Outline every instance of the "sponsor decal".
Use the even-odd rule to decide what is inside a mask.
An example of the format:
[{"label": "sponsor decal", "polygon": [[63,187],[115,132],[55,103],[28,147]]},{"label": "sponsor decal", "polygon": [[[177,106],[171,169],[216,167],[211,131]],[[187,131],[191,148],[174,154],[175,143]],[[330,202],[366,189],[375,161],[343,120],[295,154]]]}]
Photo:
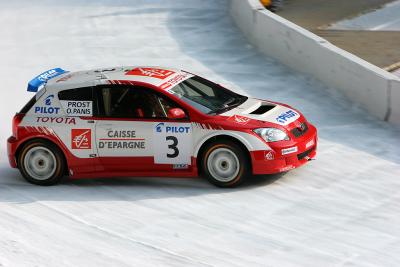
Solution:
[{"label": "sponsor decal", "polygon": [[232,121],[236,123],[244,125],[248,123],[251,119],[249,118],[238,115],[234,115],[228,118],[229,121]]},{"label": "sponsor decal", "polygon": [[44,82],[51,78],[61,74],[64,72],[62,71],[60,71],[56,69],[52,69],[48,71],[43,73],[38,76],[37,77],[38,80],[42,82]]},{"label": "sponsor decal", "polygon": [[313,138],[311,141],[310,139],[310,141],[306,143],[306,149],[314,145],[315,143]]},{"label": "sponsor decal", "polygon": [[37,117],[36,120],[36,122],[43,123],[49,123],[66,124],[71,124],[75,125],[76,123],[75,118],[61,117]]},{"label": "sponsor decal", "polygon": [[38,106],[36,107],[35,107],[34,111],[36,112],[34,113],[45,114],[58,114],[60,109],[59,107],[43,107]]},{"label": "sponsor decal", "polygon": [[60,109],[59,107],[52,107],[52,102],[54,98],[54,97],[53,93],[52,95],[48,95],[43,101],[45,106],[36,106],[34,109],[34,113],[45,114],[58,114]]},{"label": "sponsor decal", "polygon": [[74,149],[91,149],[91,129],[71,129],[71,148]]},{"label": "sponsor decal", "polygon": [[160,88],[165,90],[193,76],[194,75],[187,73],[183,73],[185,74],[179,74],[172,78],[166,82],[160,85]]},{"label": "sponsor decal", "polygon": [[289,110],[279,115],[276,119],[276,121],[282,124],[286,124],[286,123],[291,121],[295,117],[300,115],[296,112],[292,110]]},{"label": "sponsor decal", "polygon": [[54,95],[50,95],[46,97],[44,101],[45,103],[45,105],[50,106],[52,103],[51,102],[54,97]]},{"label": "sponsor decal", "polygon": [[285,155],[297,152],[298,150],[297,146],[293,146],[295,147],[285,148],[287,149],[282,149],[282,155]]},{"label": "sponsor decal", "polygon": [[189,165],[187,164],[174,164],[173,167],[173,169],[178,169],[176,170],[183,169],[188,169],[189,167]]},{"label": "sponsor decal", "polygon": [[142,76],[150,77],[163,80],[167,78],[176,72],[168,70],[163,69],[153,68],[136,68],[127,72],[125,75],[129,75]]},{"label": "sponsor decal", "polygon": [[63,101],[60,101],[63,108],[67,115],[72,116],[92,116],[92,101],[67,101],[61,100]]},{"label": "sponsor decal", "polygon": [[164,123],[160,123],[156,125],[155,128],[155,129],[157,133],[161,133],[163,128],[164,128],[165,123],[164,125]]},{"label": "sponsor decal", "polygon": [[[105,139],[100,139],[99,144],[99,149],[145,149],[145,143],[144,139],[138,139],[135,141],[121,140],[105,141]],[[144,141],[139,141],[139,140],[143,140]]]},{"label": "sponsor decal", "polygon": [[191,128],[190,126],[179,126],[167,125],[167,127],[164,123],[160,123],[155,126],[155,131],[158,133],[164,133],[162,132],[169,133],[189,133]]},{"label": "sponsor decal", "polygon": [[98,148],[101,149],[146,149],[145,142],[145,138],[137,138],[136,131],[132,130],[108,130],[106,138],[99,138]]},{"label": "sponsor decal", "polygon": [[136,131],[132,130],[120,130],[116,131],[112,130],[107,132],[107,136],[110,138],[135,138],[136,136]]},{"label": "sponsor decal", "polygon": [[154,151],[154,162],[157,164],[166,164],[187,165],[191,165],[191,159],[193,147],[192,142],[192,125],[189,123],[167,123],[162,122],[154,124],[153,133],[153,141],[156,145]]},{"label": "sponsor decal", "polygon": [[271,149],[270,151],[265,151],[265,159],[268,160],[274,160],[274,153]]}]

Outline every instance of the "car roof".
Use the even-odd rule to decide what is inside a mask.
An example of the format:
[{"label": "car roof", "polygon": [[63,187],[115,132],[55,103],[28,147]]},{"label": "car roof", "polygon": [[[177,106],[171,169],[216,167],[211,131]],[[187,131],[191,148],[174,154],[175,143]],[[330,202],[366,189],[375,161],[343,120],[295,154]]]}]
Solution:
[{"label": "car roof", "polygon": [[61,90],[73,88],[86,87],[102,84],[118,84],[123,83],[127,84],[137,82],[153,85],[162,89],[166,89],[175,83],[175,84],[194,75],[178,69],[155,66],[123,66],[121,67],[115,67],[96,69],[74,72],[68,72],[48,80],[46,86],[47,89]]}]

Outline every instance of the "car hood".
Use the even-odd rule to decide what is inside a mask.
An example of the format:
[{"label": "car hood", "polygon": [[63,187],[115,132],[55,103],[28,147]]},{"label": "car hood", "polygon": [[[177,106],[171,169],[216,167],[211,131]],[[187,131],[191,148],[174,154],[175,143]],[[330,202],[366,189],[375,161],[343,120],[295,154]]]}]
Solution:
[{"label": "car hood", "polygon": [[232,120],[238,123],[245,124],[251,120],[255,120],[267,122],[280,125],[284,127],[297,120],[301,117],[301,114],[297,111],[287,106],[278,103],[261,100],[252,98],[248,98],[248,100],[239,106],[224,113],[219,115],[228,116],[228,120]]}]

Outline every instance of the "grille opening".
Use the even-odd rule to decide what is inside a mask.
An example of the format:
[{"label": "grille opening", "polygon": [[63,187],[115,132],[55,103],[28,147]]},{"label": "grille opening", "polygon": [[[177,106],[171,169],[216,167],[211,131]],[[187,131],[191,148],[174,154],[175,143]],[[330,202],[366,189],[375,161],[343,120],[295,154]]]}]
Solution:
[{"label": "grille opening", "polygon": [[297,155],[298,160],[301,160],[308,156],[314,149],[314,147],[304,152]]},{"label": "grille opening", "polygon": [[291,130],[291,132],[296,138],[299,137],[300,137],[305,134],[308,130],[308,126],[306,122],[304,122],[304,124],[303,122],[299,128],[295,128]]},{"label": "grille opening", "polygon": [[250,114],[254,114],[259,115],[263,114],[274,108],[276,106],[268,105],[263,105],[259,107],[255,110],[250,113]]}]

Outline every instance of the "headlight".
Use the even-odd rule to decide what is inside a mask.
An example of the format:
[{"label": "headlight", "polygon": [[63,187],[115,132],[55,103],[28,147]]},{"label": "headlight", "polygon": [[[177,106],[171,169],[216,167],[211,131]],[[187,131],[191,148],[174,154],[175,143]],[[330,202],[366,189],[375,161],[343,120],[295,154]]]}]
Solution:
[{"label": "headlight", "polygon": [[265,140],[265,141],[269,142],[273,142],[285,140],[290,140],[288,135],[283,131],[275,128],[258,128],[260,129],[256,129],[253,131]]}]

